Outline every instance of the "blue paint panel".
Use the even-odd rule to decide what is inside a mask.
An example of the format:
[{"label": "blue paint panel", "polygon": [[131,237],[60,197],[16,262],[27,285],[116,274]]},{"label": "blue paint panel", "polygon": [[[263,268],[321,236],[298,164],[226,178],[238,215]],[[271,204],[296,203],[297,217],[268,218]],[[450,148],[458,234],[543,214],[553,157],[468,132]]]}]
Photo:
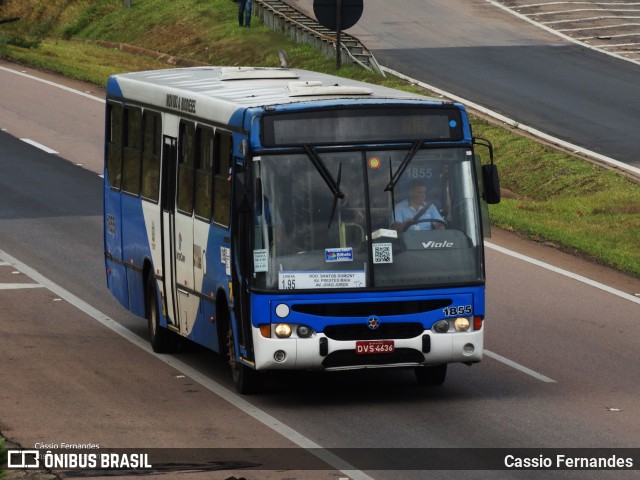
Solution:
[{"label": "blue paint panel", "polygon": [[192,329],[187,338],[214,351],[220,352],[219,341],[217,333],[217,325],[210,320],[212,316],[215,318],[215,305],[211,302],[205,300],[201,300],[201,308],[203,309],[204,313],[194,324]]},{"label": "blue paint panel", "polygon": [[123,94],[119,84],[118,84],[117,80],[114,76],[110,76],[108,79],[106,91],[107,95],[108,96],[123,97]]},{"label": "blue paint panel", "polygon": [[[295,305],[327,304],[332,306],[351,303],[401,302],[406,301],[433,300],[452,300],[450,307],[473,305],[473,315],[484,315],[484,286],[415,291],[395,292],[382,295],[376,292],[324,293],[314,294],[280,295],[263,295],[253,294],[252,299],[252,324],[257,327],[259,323],[266,323],[270,321],[274,323],[282,321],[274,313],[276,306],[280,303],[284,303],[290,306]],[[328,325],[367,323],[369,316],[318,316],[291,311],[286,321],[295,324],[301,323],[309,326],[320,333]],[[437,321],[446,317],[441,308],[429,312],[410,314],[380,316],[381,320],[392,323],[403,322],[417,322],[422,323],[425,329],[429,329]]]},{"label": "blue paint panel", "polygon": [[144,282],[142,270],[145,258],[151,258],[151,255],[142,208],[142,201],[137,197],[122,193],[122,221],[123,259],[129,267],[127,276],[129,296],[129,310],[135,314],[144,317],[145,313],[144,294]]},{"label": "blue paint panel", "polygon": [[127,275],[126,268],[122,265],[112,261],[106,260],[107,281],[107,285],[109,289],[116,298],[125,308],[129,308],[129,301],[127,285]]},{"label": "blue paint panel", "polygon": [[107,283],[110,290],[117,299],[125,308],[129,308],[129,299],[127,285],[127,272],[125,267],[117,261],[122,262],[122,234],[121,199],[119,191],[112,191],[108,185],[109,183],[107,175],[105,173],[104,202],[104,243],[105,253],[109,253],[116,261],[106,260]]}]

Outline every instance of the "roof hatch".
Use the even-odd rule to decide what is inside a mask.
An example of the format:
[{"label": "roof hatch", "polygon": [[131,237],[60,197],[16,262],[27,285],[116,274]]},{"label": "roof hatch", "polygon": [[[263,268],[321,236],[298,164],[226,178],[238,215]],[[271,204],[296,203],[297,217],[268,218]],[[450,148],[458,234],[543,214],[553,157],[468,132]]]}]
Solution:
[{"label": "roof hatch", "polygon": [[289,82],[289,97],[310,96],[329,96],[352,95],[371,95],[374,91],[370,88],[358,86],[334,85],[323,85],[321,81],[308,81],[304,82]]},{"label": "roof hatch", "polygon": [[300,76],[295,72],[287,69],[277,68],[267,68],[245,67],[226,67],[221,69],[221,73],[220,78],[222,81],[231,80],[267,79],[296,79]]}]

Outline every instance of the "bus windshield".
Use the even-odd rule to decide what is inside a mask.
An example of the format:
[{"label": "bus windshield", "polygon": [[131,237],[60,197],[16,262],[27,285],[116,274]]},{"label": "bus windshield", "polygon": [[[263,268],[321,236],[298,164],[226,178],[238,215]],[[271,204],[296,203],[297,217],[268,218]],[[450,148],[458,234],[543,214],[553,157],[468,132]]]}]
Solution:
[{"label": "bus windshield", "polygon": [[[467,148],[423,148],[412,152],[408,149],[314,152],[321,164],[311,158],[309,147],[305,153],[262,155],[253,158],[253,288],[261,290],[416,288],[479,282],[483,281],[482,250],[472,151]],[[323,178],[323,169],[331,179]]]}]

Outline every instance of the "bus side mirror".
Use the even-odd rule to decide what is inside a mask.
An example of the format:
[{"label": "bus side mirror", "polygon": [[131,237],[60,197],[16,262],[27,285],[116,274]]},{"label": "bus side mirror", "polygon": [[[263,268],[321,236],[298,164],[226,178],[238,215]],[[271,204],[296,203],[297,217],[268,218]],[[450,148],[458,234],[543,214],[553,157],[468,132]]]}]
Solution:
[{"label": "bus side mirror", "polygon": [[496,204],[500,202],[501,198],[499,176],[497,166],[493,164],[482,165],[482,177],[484,189],[484,198],[487,204]]}]

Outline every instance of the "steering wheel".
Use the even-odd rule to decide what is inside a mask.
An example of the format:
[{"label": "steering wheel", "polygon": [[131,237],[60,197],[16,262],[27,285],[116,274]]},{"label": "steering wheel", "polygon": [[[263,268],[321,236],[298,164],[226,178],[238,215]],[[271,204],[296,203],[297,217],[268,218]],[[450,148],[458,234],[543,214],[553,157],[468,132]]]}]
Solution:
[{"label": "steering wheel", "polygon": [[443,220],[435,218],[425,218],[423,219],[419,219],[413,222],[412,222],[410,226],[415,225],[421,223],[427,223],[425,222],[433,223],[437,223],[442,224],[444,228],[447,228],[447,222]]}]

